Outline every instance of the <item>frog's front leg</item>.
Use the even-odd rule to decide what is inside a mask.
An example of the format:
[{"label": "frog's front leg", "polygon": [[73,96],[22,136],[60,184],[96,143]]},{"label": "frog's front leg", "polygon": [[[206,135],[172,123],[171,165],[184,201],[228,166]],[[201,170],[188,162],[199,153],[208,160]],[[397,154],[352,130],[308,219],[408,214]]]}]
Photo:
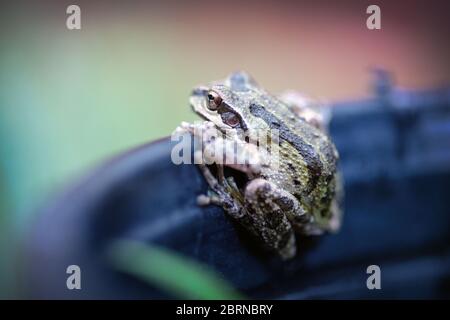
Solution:
[{"label": "frog's front leg", "polygon": [[[242,164],[236,164],[233,162],[229,162],[222,155],[235,153],[234,144],[227,140],[221,138],[217,138],[213,140],[203,140],[203,150],[196,150],[194,155],[195,161],[202,173],[212,191],[205,195],[200,195],[197,202],[201,205],[215,204],[223,207],[226,212],[236,219],[241,219],[246,213],[243,204],[243,196],[231,177],[225,178],[224,171],[225,166],[244,172],[250,180],[260,169],[260,165],[258,161],[254,161],[250,163]],[[210,167],[206,165],[207,163],[216,166],[215,175],[211,172]]]},{"label": "frog's front leg", "polygon": [[238,219],[245,215],[245,209],[241,203],[235,198],[230,194],[228,186],[225,180],[220,181],[213,175],[208,167],[201,161],[203,158],[202,152],[199,150],[195,152],[194,156],[197,160],[196,159],[197,164],[210,188],[214,194],[204,195],[200,195],[196,198],[199,205],[205,205],[214,204],[223,207],[224,210],[234,218]]},{"label": "frog's front leg", "polygon": [[245,204],[252,220],[253,227],[269,248],[278,252],[283,259],[288,259],[294,257],[296,253],[296,245],[293,225],[305,223],[308,221],[308,216],[302,208],[297,200],[291,194],[280,189],[272,183],[262,178],[258,178],[251,181],[247,186],[245,190]]}]

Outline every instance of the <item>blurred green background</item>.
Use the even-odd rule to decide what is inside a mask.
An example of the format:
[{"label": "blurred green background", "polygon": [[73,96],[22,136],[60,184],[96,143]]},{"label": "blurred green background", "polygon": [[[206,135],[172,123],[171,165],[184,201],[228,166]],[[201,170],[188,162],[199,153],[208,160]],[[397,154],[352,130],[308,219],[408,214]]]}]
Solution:
[{"label": "blurred green background", "polygon": [[[0,72],[0,210],[1,288],[17,288],[17,270],[20,265],[19,244],[31,223],[36,209],[73,179],[108,157],[142,143],[170,134],[179,122],[197,119],[188,106],[187,101],[191,88],[200,83],[222,78],[232,71],[242,69],[248,71],[269,91],[277,92],[287,89],[296,89],[331,101],[368,95],[369,67],[379,65],[393,71],[399,84],[414,88],[434,87],[448,84],[450,76],[448,59],[450,53],[446,31],[448,27],[446,13],[424,1],[410,1],[408,11],[401,5],[382,2],[382,30],[372,32],[365,27],[367,1],[350,1],[340,4],[329,1],[301,2],[227,2],[197,1],[186,2],[138,1],[122,2],[54,1],[37,3],[29,1],[3,4],[1,20]],[[66,7],[74,2],[81,7],[82,30],[67,30],[66,25]],[[0,294],[10,296],[15,292],[1,289]]]}]

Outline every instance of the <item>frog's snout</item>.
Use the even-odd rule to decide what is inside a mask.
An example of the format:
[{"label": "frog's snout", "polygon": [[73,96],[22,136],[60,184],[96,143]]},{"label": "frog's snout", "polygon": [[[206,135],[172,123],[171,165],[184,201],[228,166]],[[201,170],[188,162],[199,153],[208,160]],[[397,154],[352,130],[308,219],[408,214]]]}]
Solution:
[{"label": "frog's snout", "polygon": [[191,97],[203,98],[206,98],[207,94],[208,94],[209,88],[203,85],[201,85],[196,87],[192,90]]}]

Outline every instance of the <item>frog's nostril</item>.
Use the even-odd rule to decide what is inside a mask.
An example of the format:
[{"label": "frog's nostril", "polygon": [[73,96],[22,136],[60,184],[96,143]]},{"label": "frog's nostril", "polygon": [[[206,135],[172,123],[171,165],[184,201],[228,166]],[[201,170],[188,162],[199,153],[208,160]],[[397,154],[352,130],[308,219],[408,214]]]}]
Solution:
[{"label": "frog's nostril", "polygon": [[206,95],[208,90],[207,88],[198,87],[194,89],[193,88],[192,95],[199,96],[204,96]]}]

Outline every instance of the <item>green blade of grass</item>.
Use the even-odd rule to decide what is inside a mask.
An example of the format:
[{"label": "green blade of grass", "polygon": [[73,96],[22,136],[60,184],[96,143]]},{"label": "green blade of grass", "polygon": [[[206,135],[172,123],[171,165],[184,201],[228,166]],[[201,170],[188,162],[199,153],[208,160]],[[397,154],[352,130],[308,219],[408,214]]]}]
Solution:
[{"label": "green blade of grass", "polygon": [[111,247],[110,256],[113,265],[119,270],[134,276],[171,294],[178,298],[191,299],[242,299],[244,298],[216,273],[206,266],[182,256],[165,248],[147,244],[140,243],[135,241],[123,240],[117,242]]}]

